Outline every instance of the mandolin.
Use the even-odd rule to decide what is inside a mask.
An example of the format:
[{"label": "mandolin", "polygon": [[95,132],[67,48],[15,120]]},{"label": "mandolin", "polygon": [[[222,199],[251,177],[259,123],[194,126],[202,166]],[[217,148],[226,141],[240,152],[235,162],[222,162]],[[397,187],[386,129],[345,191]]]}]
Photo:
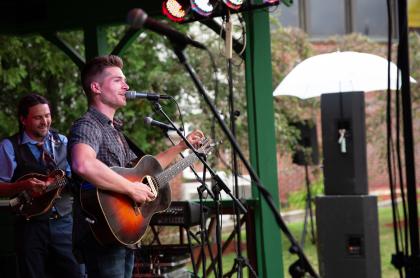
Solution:
[{"label": "mandolin", "polygon": [[35,216],[38,216],[43,214],[50,210],[55,200],[60,197],[61,192],[64,188],[68,181],[64,171],[57,169],[46,175],[34,173],[28,174],[21,177],[17,181],[33,178],[41,180],[47,183],[47,188],[40,194],[33,194],[26,190],[23,191],[13,198],[8,201],[12,209],[19,215],[23,216],[28,220]]}]

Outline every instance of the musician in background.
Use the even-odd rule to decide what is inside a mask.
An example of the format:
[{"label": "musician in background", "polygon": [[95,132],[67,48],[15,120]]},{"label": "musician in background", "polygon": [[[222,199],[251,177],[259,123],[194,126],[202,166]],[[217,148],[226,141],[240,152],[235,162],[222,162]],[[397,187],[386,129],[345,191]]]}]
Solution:
[{"label": "musician in background", "polygon": [[[12,136],[0,141],[0,196],[12,197],[26,190],[30,195],[39,196],[46,190],[48,185],[46,181],[35,177],[27,178],[23,176],[36,173],[47,176],[50,171],[61,168],[69,177],[71,173],[66,157],[67,153],[66,147],[68,139],[50,128],[52,122],[49,102],[42,96],[35,94],[30,94],[23,97],[18,104],[18,110],[19,132]],[[72,253],[72,198],[67,190],[63,190],[62,195],[46,213],[33,217],[27,220],[23,217],[18,217],[16,221],[16,250],[18,258],[20,277],[24,278],[39,277],[81,277],[79,266]],[[48,163],[43,156],[45,150],[50,159]]]},{"label": "musician in background", "polygon": [[[128,196],[137,203],[151,202],[155,197],[148,187],[140,182],[131,182],[108,167],[115,166],[126,167],[136,156],[129,147],[127,142],[121,131],[121,124],[114,120],[116,110],[126,105],[126,92],[129,88],[122,70],[123,62],[118,56],[110,55],[97,57],[87,63],[82,71],[81,78],[83,88],[88,100],[89,108],[86,114],[74,123],[69,138],[69,152],[72,169],[75,175],[94,185],[98,188],[124,194]],[[80,208],[79,202],[75,202],[75,220],[74,241],[76,250],[84,261],[89,278],[103,277],[118,278],[131,277],[134,264],[134,254],[132,250],[124,246],[104,246],[97,242],[88,227],[86,216]],[[186,143],[182,142],[155,156],[163,168],[167,166],[175,159],[178,154],[187,148]],[[197,130],[186,136],[193,146],[197,146],[204,137],[202,132]]]}]

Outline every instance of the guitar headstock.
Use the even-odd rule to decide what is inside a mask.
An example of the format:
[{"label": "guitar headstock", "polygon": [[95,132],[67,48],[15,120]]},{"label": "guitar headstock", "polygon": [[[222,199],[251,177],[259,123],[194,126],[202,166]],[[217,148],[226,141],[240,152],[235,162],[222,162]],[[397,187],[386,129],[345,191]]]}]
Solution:
[{"label": "guitar headstock", "polygon": [[200,154],[205,154],[203,155],[210,153],[218,143],[213,140],[209,138],[206,138],[202,140],[200,148],[197,149],[197,152]]}]

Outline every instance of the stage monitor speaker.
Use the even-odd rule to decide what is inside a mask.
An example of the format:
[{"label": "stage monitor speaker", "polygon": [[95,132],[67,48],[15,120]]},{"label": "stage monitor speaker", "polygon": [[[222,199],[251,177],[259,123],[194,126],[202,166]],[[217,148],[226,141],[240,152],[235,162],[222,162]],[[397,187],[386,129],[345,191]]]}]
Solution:
[{"label": "stage monitor speaker", "polygon": [[324,183],[326,195],[364,195],[368,194],[366,147],[365,114],[364,96],[363,92],[347,92],[345,93],[322,94],[321,99],[321,110],[322,126]]},{"label": "stage monitor speaker", "polygon": [[318,247],[318,257],[321,277],[326,278],[377,278],[381,277],[381,271],[379,242],[378,221],[377,200],[375,196],[324,196],[316,198],[316,215]]},{"label": "stage monitor speaker", "polygon": [[298,140],[298,145],[294,148],[294,152],[292,156],[292,160],[294,164],[301,165],[319,165],[319,154],[317,138],[317,132],[315,123],[306,119],[305,121],[301,122],[297,122],[290,124],[293,126],[300,132],[300,137]]}]

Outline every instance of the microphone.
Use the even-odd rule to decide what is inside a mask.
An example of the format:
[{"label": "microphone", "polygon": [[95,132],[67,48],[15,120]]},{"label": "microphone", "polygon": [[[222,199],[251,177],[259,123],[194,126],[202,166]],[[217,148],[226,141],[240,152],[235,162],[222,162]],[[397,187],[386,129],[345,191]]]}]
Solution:
[{"label": "microphone", "polygon": [[146,125],[158,127],[164,130],[165,131],[171,130],[175,130],[176,129],[172,126],[155,120],[150,117],[145,117],[144,120],[144,122]]},{"label": "microphone", "polygon": [[168,99],[172,98],[168,95],[164,95],[141,92],[131,91],[126,91],[126,95],[125,93],[126,99],[134,100],[132,99],[141,99],[143,98],[149,100],[156,101],[160,99]]},{"label": "microphone", "polygon": [[168,25],[148,17],[148,16],[142,9],[136,8],[129,11],[127,16],[127,20],[129,25],[134,28],[140,28],[144,27],[149,29],[157,33],[165,36],[174,43],[177,43],[183,45],[191,45],[198,48],[203,49],[207,49],[204,45],[198,42],[193,40],[187,36],[180,32],[172,28]]}]

